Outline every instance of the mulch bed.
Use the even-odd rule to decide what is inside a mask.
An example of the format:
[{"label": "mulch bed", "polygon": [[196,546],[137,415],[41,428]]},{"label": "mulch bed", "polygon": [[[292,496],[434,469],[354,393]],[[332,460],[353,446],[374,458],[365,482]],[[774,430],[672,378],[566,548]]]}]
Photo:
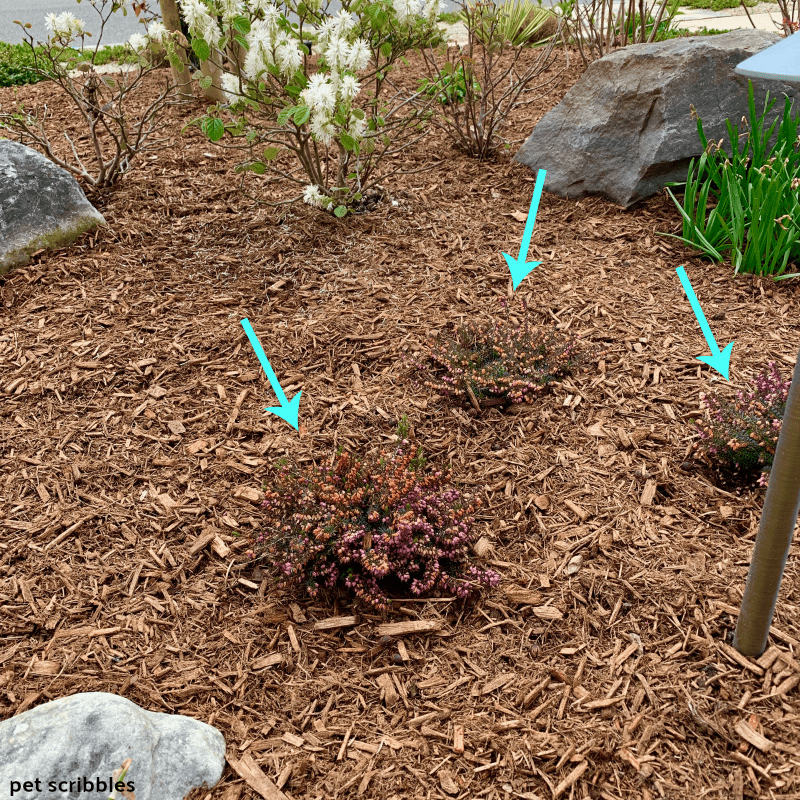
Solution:
[{"label": "mulch bed", "polygon": [[[393,178],[374,211],[338,222],[305,205],[265,208],[239,196],[232,154],[179,127],[203,108],[171,109],[173,143],[132,173],[100,207],[109,225],[64,250],[44,253],[0,281],[0,719],[55,698],[85,690],[118,693],[151,710],[189,715],[217,726],[227,739],[229,765],[219,786],[195,798],[576,798],[800,798],[798,573],[793,545],[766,659],[745,660],[729,646],[765,492],[723,485],[690,451],[700,392],[738,388],[774,359],[788,375],[797,355],[798,283],[737,277],[655,232],[680,232],[680,216],[665,193],[627,212],[603,199],[542,196],[529,257],[543,262],[514,293],[539,324],[575,333],[606,352],[601,363],[545,392],[536,404],[475,412],[414,387],[400,354],[421,352],[430,337],[468,319],[496,317],[512,290],[502,251],[517,253],[536,175],[505,157],[483,165],[454,152],[438,132],[402,156],[408,170],[431,164],[430,171]],[[339,445],[359,452],[390,443],[403,413],[431,464],[453,463],[454,482],[483,498],[476,549],[502,576],[502,585],[471,604],[445,599],[404,602],[386,619],[352,606],[344,595],[312,603],[301,594],[277,592],[259,565],[241,565],[247,534],[259,529],[259,490],[278,456],[323,460]],[[695,359],[708,349],[674,271],[683,263],[721,347],[735,339],[729,387]],[[299,434],[263,409],[276,401],[239,322],[249,318],[288,396],[302,389]],[[522,138],[578,78],[583,68],[575,51],[560,88],[513,117],[510,128]],[[267,200],[287,194],[250,176],[247,187]],[[47,97],[47,84],[19,88],[19,98]],[[50,97],[54,131],[66,106]]]}]

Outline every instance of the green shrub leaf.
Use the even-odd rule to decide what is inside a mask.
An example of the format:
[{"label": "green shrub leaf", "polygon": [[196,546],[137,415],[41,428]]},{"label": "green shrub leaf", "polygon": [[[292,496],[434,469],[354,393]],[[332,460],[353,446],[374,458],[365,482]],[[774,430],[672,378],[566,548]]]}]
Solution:
[{"label": "green shrub leaf", "polygon": [[193,51],[201,62],[209,59],[211,54],[210,46],[208,44],[203,38],[197,38],[192,40],[191,46]]},{"label": "green shrub leaf", "polygon": [[201,124],[201,129],[206,136],[213,142],[221,140],[224,135],[224,126],[221,120],[214,118],[205,118]]},{"label": "green shrub leaf", "polygon": [[249,19],[244,16],[236,16],[233,20],[231,24],[235,31],[244,36],[251,32],[251,25]]}]

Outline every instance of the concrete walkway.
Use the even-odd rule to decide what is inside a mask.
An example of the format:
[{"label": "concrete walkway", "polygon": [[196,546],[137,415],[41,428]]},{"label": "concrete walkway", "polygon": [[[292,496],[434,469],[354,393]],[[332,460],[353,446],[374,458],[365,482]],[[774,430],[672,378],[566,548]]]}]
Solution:
[{"label": "concrete walkway", "polygon": [[[756,28],[762,30],[782,33],[780,8],[776,3],[759,3],[758,5],[748,9],[752,23],[742,7],[717,12],[705,9],[681,8],[673,20],[673,27],[693,32],[702,31],[704,28],[725,31]],[[463,23],[448,25],[442,23],[441,28],[448,31],[448,40],[454,44],[467,44],[467,31]],[[619,4],[614,5],[614,14],[618,14]]]}]

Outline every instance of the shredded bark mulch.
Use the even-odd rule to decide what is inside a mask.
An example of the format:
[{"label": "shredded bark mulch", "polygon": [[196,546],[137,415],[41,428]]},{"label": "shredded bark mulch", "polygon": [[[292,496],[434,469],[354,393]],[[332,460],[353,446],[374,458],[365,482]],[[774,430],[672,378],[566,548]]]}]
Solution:
[{"label": "shredded bark mulch", "polygon": [[[535,322],[574,334],[607,353],[590,371],[564,380],[531,405],[475,410],[420,390],[410,379],[400,354],[424,353],[426,342],[465,320],[497,317],[512,294],[502,251],[517,253],[536,175],[507,157],[481,164],[461,155],[437,132],[395,160],[409,170],[432,164],[428,171],[392,178],[372,211],[339,222],[305,205],[266,207],[240,196],[234,155],[181,126],[202,112],[201,104],[170,110],[172,145],[149,158],[98,206],[109,224],[62,251],[44,252],[0,282],[0,719],[76,691],[119,693],[149,710],[190,715],[222,730],[229,762],[220,785],[194,798],[575,798],[800,798],[798,573],[793,545],[767,652],[758,661],[741,657],[730,644],[765,491],[723,484],[691,450],[701,391],[734,392],[774,359],[788,375],[798,352],[798,284],[735,275],[656,233],[680,231],[680,216],[666,193],[626,211],[601,198],[570,200],[543,194],[528,258],[543,261],[513,294],[512,314],[525,302]],[[401,600],[386,619],[353,606],[343,594],[312,603],[300,593],[279,593],[260,565],[243,562],[247,535],[260,529],[259,492],[277,458],[324,461],[338,445],[360,452],[391,443],[403,413],[432,465],[452,464],[455,483],[483,498],[475,557],[502,572],[501,586],[467,605],[452,599]],[[720,346],[735,340],[729,385],[695,359],[708,349],[674,270],[685,267]],[[239,322],[249,318],[288,397],[302,389],[299,433],[263,410],[276,400]],[[558,90],[512,117],[510,129],[522,139],[578,78],[583,68],[575,51]],[[20,99],[47,98],[55,132],[67,107],[41,84],[18,89]],[[246,188],[266,200],[283,199],[292,188],[249,176]],[[410,59],[409,77],[421,78],[420,60]]]}]

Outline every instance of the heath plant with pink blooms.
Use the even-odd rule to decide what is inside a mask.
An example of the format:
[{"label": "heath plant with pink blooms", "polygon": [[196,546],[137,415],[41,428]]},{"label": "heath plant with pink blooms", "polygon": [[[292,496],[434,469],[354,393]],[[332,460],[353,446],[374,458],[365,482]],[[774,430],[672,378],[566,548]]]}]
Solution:
[{"label": "heath plant with pink blooms", "polygon": [[555,330],[540,329],[533,325],[524,306],[523,319],[517,319],[510,312],[506,319],[483,322],[471,321],[457,328],[453,335],[441,336],[431,343],[424,359],[410,359],[421,384],[448,397],[454,397],[470,403],[478,410],[483,406],[531,402],[551,384],[569,375],[586,369],[588,361],[599,357],[603,354],[581,349],[578,335],[567,335]]},{"label": "heath plant with pink blooms", "polygon": [[750,389],[738,391],[733,402],[715,396],[701,395],[701,402],[707,411],[704,421],[692,420],[701,437],[694,447],[718,462],[723,469],[747,478],[759,473],[758,486],[766,486],[773,461],[789,392],[790,382],[781,376],[774,362],[758,375]]},{"label": "heath plant with pink blooms", "polygon": [[279,588],[301,585],[312,598],[327,588],[344,587],[363,603],[384,612],[392,606],[390,596],[421,596],[440,591],[463,599],[474,595],[481,586],[496,586],[500,575],[470,562],[469,548],[478,536],[473,532],[474,514],[480,504],[451,485],[449,475],[443,470],[428,470],[408,439],[402,439],[393,452],[361,459],[347,452],[337,453],[329,466],[299,465],[287,462],[280,465],[262,504],[267,529],[254,538],[248,556],[265,560],[274,570]]}]

